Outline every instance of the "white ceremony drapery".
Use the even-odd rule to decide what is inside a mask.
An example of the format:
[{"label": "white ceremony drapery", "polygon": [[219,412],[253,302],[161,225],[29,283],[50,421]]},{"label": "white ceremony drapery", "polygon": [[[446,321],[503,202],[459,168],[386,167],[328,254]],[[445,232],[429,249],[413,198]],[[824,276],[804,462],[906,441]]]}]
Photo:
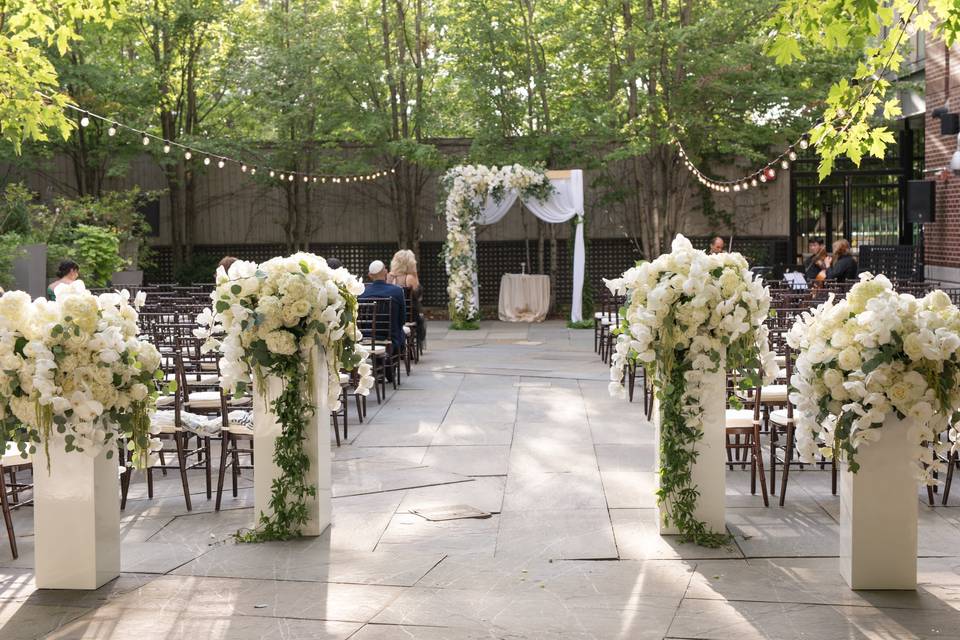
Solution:
[{"label": "white ceremony drapery", "polygon": [[[584,203],[582,170],[578,170],[546,172],[554,188],[554,193],[545,203],[533,198],[522,202],[536,217],[550,223],[559,223],[567,221],[577,215],[578,220],[575,233],[574,246],[574,268],[570,319],[574,322],[582,321],[582,293],[585,265],[585,250],[583,226]],[[484,225],[492,224],[503,218],[518,198],[518,192],[511,190],[505,194],[498,205],[493,198],[488,197],[477,223]],[[479,309],[479,298],[478,283],[474,281],[474,299]]]}]

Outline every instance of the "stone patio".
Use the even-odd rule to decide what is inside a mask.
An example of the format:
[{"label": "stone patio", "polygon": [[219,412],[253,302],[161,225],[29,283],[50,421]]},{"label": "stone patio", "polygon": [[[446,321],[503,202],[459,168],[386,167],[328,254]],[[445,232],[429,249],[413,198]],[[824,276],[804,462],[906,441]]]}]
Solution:
[{"label": "stone patio", "polygon": [[[134,638],[144,640],[184,638],[385,639],[463,640],[533,638],[553,639],[770,638],[850,639],[960,638],[960,490],[952,507],[920,507],[920,586],[916,592],[852,592],[837,574],[838,499],[830,495],[828,472],[809,470],[793,473],[786,507],[763,508],[761,498],[750,494],[747,472],[728,472],[728,526],[735,543],[716,551],[678,543],[656,535],[653,488],[654,432],[642,415],[642,406],[607,397],[608,372],[592,351],[592,331],[568,331],[559,321],[531,326],[490,322],[476,332],[448,332],[443,323],[430,323],[427,355],[381,406],[371,396],[367,424],[350,423],[350,440],[334,453],[334,526],[321,538],[255,545],[234,545],[230,534],[252,523],[252,481],[245,471],[237,499],[226,493],[220,514],[204,496],[201,474],[191,477],[195,511],[185,512],[178,476],[159,477],[151,501],[140,478],[123,515],[123,576],[95,592],[36,592],[32,579],[32,512],[23,508],[15,523],[22,557],[13,562],[5,539],[0,540],[0,638]],[[491,518],[429,522],[409,510],[464,504],[490,512]]]}]

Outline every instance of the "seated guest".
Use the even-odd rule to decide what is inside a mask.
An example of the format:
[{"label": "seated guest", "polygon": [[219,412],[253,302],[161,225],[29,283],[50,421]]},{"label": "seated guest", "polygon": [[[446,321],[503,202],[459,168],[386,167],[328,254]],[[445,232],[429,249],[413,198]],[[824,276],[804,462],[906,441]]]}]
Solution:
[{"label": "seated guest", "polygon": [[[361,300],[376,298],[388,298],[393,300],[389,331],[377,336],[378,339],[385,339],[389,336],[394,353],[399,353],[405,342],[404,327],[406,315],[406,309],[403,289],[387,282],[388,273],[385,264],[378,259],[369,264],[368,275],[370,282],[366,284],[364,292],[357,297]],[[379,326],[377,333],[381,334]]]},{"label": "seated guest", "polygon": [[46,295],[49,300],[56,300],[56,290],[60,285],[72,283],[79,279],[79,266],[75,261],[68,259],[60,261],[57,272],[58,279],[52,282],[47,288]]},{"label": "seated guest", "polygon": [[335,270],[342,266],[341,261],[336,258],[327,258],[326,261],[329,268]]},{"label": "seated guest", "polygon": [[238,260],[238,258],[231,256],[224,256],[218,264],[218,266],[223,268],[225,272],[229,271],[230,266]]},{"label": "seated guest", "polygon": [[814,238],[809,241],[808,248],[812,255],[804,262],[804,273],[806,280],[810,281],[816,279],[818,275],[824,268],[824,261],[827,256],[826,247],[825,243],[822,238]]},{"label": "seated guest", "polygon": [[711,240],[708,253],[713,254],[719,254],[725,252],[725,243],[722,237],[718,236],[714,236]]},{"label": "seated guest", "polygon": [[856,260],[850,253],[850,243],[845,239],[839,239],[833,243],[833,256],[827,256],[824,260],[825,269],[823,272],[826,279],[842,282],[849,280],[856,280],[858,276],[858,266]]},{"label": "seated guest", "polygon": [[411,299],[414,310],[414,316],[416,323],[417,337],[421,342],[425,341],[426,328],[424,316],[422,312],[422,289],[418,278],[416,258],[413,252],[407,248],[396,252],[391,260],[390,271],[387,281],[392,284],[411,290]]}]

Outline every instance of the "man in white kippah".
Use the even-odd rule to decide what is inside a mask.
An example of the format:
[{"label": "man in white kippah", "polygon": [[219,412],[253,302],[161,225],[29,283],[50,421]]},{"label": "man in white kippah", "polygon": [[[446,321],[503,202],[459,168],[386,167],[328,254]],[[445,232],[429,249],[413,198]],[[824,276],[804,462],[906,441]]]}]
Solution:
[{"label": "man in white kippah", "polygon": [[[365,286],[364,292],[357,297],[362,300],[379,300],[378,304],[389,304],[391,308],[391,319],[389,329],[377,327],[377,340],[391,340],[391,354],[400,354],[405,341],[405,335],[403,329],[406,317],[405,299],[403,289],[397,286],[386,282],[388,271],[383,261],[375,260],[369,264],[368,273],[369,282]],[[387,379],[392,381],[393,369],[391,366],[387,371]]]}]

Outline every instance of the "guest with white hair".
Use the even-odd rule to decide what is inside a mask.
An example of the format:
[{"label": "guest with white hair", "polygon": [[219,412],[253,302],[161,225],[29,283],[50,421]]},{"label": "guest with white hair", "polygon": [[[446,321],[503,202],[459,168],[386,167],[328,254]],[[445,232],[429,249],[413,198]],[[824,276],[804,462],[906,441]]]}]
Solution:
[{"label": "guest with white hair", "polygon": [[378,259],[369,264],[368,275],[369,282],[365,286],[365,291],[357,297],[362,300],[367,299],[388,298],[393,300],[389,335],[394,353],[400,353],[405,341],[405,337],[403,329],[406,316],[406,306],[402,288],[387,282],[388,272],[384,263]]}]

